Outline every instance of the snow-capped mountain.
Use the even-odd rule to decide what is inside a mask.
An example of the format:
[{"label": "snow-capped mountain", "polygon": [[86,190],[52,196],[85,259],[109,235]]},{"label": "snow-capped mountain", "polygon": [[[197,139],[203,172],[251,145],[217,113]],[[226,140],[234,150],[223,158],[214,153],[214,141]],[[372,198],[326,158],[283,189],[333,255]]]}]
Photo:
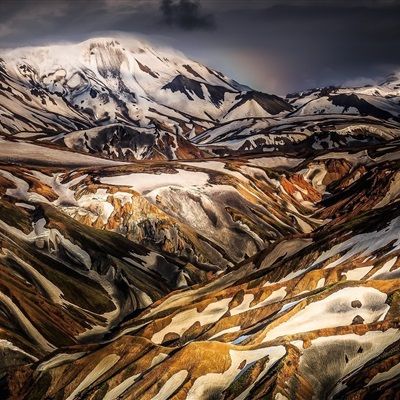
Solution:
[{"label": "snow-capped mountain", "polygon": [[369,116],[384,120],[392,120],[400,123],[400,77],[394,73],[389,79],[380,84],[375,86],[355,87],[351,88],[341,87],[328,87],[320,89],[315,89],[300,93],[288,95],[287,98],[291,104],[295,107],[296,111],[291,114],[295,116],[319,114],[340,114]]},{"label": "snow-capped mountain", "polygon": [[[268,117],[289,111],[292,107],[284,100],[275,96],[252,91],[216,71],[210,69],[175,52],[154,48],[143,42],[123,43],[114,39],[100,38],[89,40],[80,44],[18,49],[2,55],[1,69],[2,87],[0,102],[2,110],[1,126],[4,133],[47,140],[57,133],[58,143],[62,143],[60,132],[67,134],[74,131],[64,142],[71,144],[71,136],[78,141],[85,142],[86,129],[117,124],[125,129],[125,138],[136,143],[132,146],[122,147],[115,152],[101,152],[105,155],[130,153],[135,158],[149,157],[151,152],[146,150],[146,143],[167,142],[165,150],[160,151],[165,158],[179,158],[180,146],[184,147],[181,153],[190,158],[187,139],[208,128],[242,115]],[[131,151],[141,141],[145,143],[143,148]],[[92,152],[90,145],[85,145],[82,150]],[[82,138],[78,139],[79,134],[82,130]],[[155,137],[150,141],[149,134]],[[103,144],[112,147],[108,142]],[[104,133],[101,140],[106,139]]]},{"label": "snow-capped mountain", "polygon": [[318,148],[332,148],[368,142],[372,144],[398,138],[400,125],[400,74],[394,74],[379,85],[352,88],[340,87],[325,87],[287,95],[286,100],[292,106],[292,110],[274,117],[258,118],[255,111],[253,115],[239,114],[235,120],[225,122],[206,130],[192,140],[204,149],[218,155],[243,152],[307,150],[311,147]]}]

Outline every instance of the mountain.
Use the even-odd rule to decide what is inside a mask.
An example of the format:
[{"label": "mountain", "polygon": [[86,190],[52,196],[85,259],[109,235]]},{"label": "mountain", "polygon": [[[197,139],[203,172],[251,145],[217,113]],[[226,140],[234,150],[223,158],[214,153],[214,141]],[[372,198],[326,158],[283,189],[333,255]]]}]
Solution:
[{"label": "mountain", "polygon": [[283,98],[253,90],[172,50],[159,49],[139,41],[99,38],[76,44],[11,50],[1,54],[0,90],[0,398],[13,400],[146,399],[275,399],[395,399],[400,389],[400,302],[400,206],[399,75],[395,74],[374,87],[312,89]]},{"label": "mountain", "polygon": [[291,106],[285,114],[275,118],[261,118],[255,113],[249,116],[245,113],[238,115],[236,119],[208,129],[193,139],[201,148],[217,155],[226,155],[241,152],[289,151],[293,149],[297,152],[306,150],[311,147],[328,149],[356,144],[361,142],[378,143],[397,138],[400,124],[400,74],[394,74],[379,85],[353,88],[337,87],[329,87],[309,90],[287,95],[285,99]]},{"label": "mountain", "polygon": [[399,111],[400,91],[398,87],[400,81],[400,77],[396,75],[379,85],[356,88],[341,88],[330,87],[308,91],[303,93],[289,95],[290,103],[295,106],[297,110],[293,115],[328,114],[343,114],[369,116],[385,120],[392,120],[398,122],[400,117]]},{"label": "mountain", "polygon": [[[108,38],[97,38],[75,45],[68,45],[18,49],[2,55],[0,74],[2,88],[0,101],[2,112],[1,126],[4,133],[19,137],[30,138],[43,141],[52,140],[78,150],[108,156],[114,153],[126,156],[124,148],[104,150],[113,146],[113,141],[127,142],[139,150],[130,152],[128,159],[156,158],[161,157],[169,159],[199,157],[186,138],[214,125],[219,121],[233,119],[238,112],[252,114],[255,109],[258,116],[265,117],[287,111],[292,107],[279,97],[251,91],[220,73],[188,59],[179,53],[154,48],[142,42],[124,43]],[[118,132],[112,134],[101,129],[112,125],[119,125]],[[99,144],[92,146],[86,137],[97,135],[96,142],[102,142],[99,152]],[[148,146],[157,143],[157,152],[148,151]]]}]

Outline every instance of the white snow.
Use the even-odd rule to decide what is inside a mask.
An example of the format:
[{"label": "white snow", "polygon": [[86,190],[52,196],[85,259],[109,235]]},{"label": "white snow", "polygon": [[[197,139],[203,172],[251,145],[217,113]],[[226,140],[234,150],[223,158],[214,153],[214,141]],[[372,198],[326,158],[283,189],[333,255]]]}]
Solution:
[{"label": "white snow", "polygon": [[254,299],[254,295],[252,294],[245,294],[242,302],[237,306],[231,309],[230,310],[230,314],[233,316],[244,312],[249,310],[250,308],[250,304]]},{"label": "white snow", "polygon": [[211,303],[210,302],[202,312],[198,312],[196,307],[178,313],[173,316],[171,323],[153,335],[151,340],[155,343],[161,344],[166,334],[170,332],[176,333],[180,336],[196,322],[199,322],[201,326],[215,322],[227,312],[229,308],[228,306],[232,298],[225,298]]},{"label": "white snow", "polygon": [[372,275],[371,276],[369,279],[379,279],[379,277],[383,274],[390,272],[391,268],[393,267],[396,262],[398,257],[396,256],[384,263],[382,267]]},{"label": "white snow", "polygon": [[79,167],[104,166],[119,165],[124,163],[94,157],[52,148],[51,151],[46,147],[24,142],[12,142],[0,137],[0,161],[12,163],[20,162],[27,163],[33,163],[37,162],[41,165]]},{"label": "white snow", "polygon": [[275,302],[283,299],[287,294],[286,287],[281,287],[273,292],[262,301],[252,306],[250,304],[254,299],[254,294],[245,294],[242,303],[235,307],[230,310],[230,314],[233,316],[244,312],[260,308]]},{"label": "white snow", "polygon": [[164,353],[159,353],[158,355],[153,358],[151,364],[150,363],[150,368],[151,368],[157,365],[163,361],[167,358],[168,358],[168,354]]},{"label": "white snow", "polygon": [[392,220],[386,227],[379,231],[375,231],[354,235],[341,243],[335,245],[330,249],[320,255],[312,265],[312,267],[317,265],[340,253],[344,253],[342,256],[325,266],[326,269],[333,268],[342,263],[354,257],[367,257],[377,250],[381,249],[391,243],[393,248],[387,254],[391,253],[400,247],[400,239],[398,233],[400,229],[400,216]]},{"label": "white snow", "polygon": [[103,358],[96,366],[93,370],[89,372],[86,376],[80,383],[66,399],[67,400],[74,400],[76,396],[87,388],[116,364],[120,358],[117,354],[110,354]]},{"label": "white snow", "polygon": [[400,374],[400,364],[397,364],[393,366],[393,367],[386,371],[377,373],[368,383],[367,386],[369,386],[374,385],[387,380],[391,379]]},{"label": "white snow", "polygon": [[[8,188],[6,191],[6,195],[16,198],[16,199],[31,202],[43,202],[48,203],[48,200],[40,194],[34,192],[30,192],[29,184],[25,181],[15,176],[7,171],[0,170],[0,174],[5,178],[10,181],[15,185],[15,188]],[[0,153],[2,144],[0,138]]]},{"label": "white snow", "polygon": [[316,288],[316,289],[321,288],[324,286],[325,282],[325,278],[320,278],[317,283]]},{"label": "white snow", "polygon": [[218,332],[209,338],[208,340],[212,340],[223,335],[230,333],[232,333],[240,331],[241,327],[239,326],[235,326],[228,328]]},{"label": "white snow", "polygon": [[[348,358],[348,362],[339,369],[340,376],[344,377],[356,370],[375,357],[382,353],[385,348],[396,341],[400,339],[400,333],[398,329],[391,328],[384,331],[369,331],[360,335],[352,334],[339,335],[324,337],[319,337],[311,341],[311,346],[307,348],[304,352],[317,352],[324,348],[331,348],[333,353],[344,358],[343,354],[346,350],[346,344],[353,344],[355,349],[360,347],[364,350],[360,353],[355,351],[355,354]],[[342,389],[344,388],[344,384],[338,378],[340,377],[336,375],[337,384],[331,392],[332,397]],[[327,370],[322,372],[328,375],[333,372]],[[319,386],[318,381],[312,382]]]},{"label": "white snow", "polygon": [[11,342],[7,340],[3,339],[0,339],[0,349],[2,349],[6,348],[12,351],[23,354],[29,358],[33,361],[37,361],[39,360],[35,357],[29,354],[23,350],[16,346]]},{"label": "white snow", "polygon": [[202,186],[208,183],[208,174],[200,172],[195,172],[183,170],[178,170],[178,172],[174,174],[160,173],[161,174],[138,173],[134,173],[127,175],[104,177],[100,178],[101,183],[118,186],[127,186],[142,194],[142,193],[152,191],[156,189],[169,186],[192,187]]},{"label": "white snow", "polygon": [[35,207],[29,204],[18,202],[16,202],[15,205],[19,207],[25,208],[31,210],[35,210]]},{"label": "white snow", "polygon": [[121,383],[106,393],[106,394],[103,399],[104,400],[115,400],[124,392],[131,386],[133,385],[136,380],[140,375],[141,374],[135,374],[121,382]]},{"label": "white snow", "polygon": [[229,386],[240,372],[239,365],[245,360],[247,365],[268,355],[269,359],[264,368],[265,368],[263,372],[266,373],[272,365],[286,354],[285,346],[276,346],[272,347],[260,348],[252,350],[229,350],[229,355],[231,359],[231,365],[224,373],[208,373],[196,379],[187,394],[186,400],[196,400],[206,398],[207,394],[212,390],[223,390]]},{"label": "white snow", "polygon": [[20,309],[12,300],[11,298],[0,292],[0,300],[5,308],[12,314],[15,319],[23,328],[26,333],[44,350],[50,352],[55,348],[37,329],[25,315]]},{"label": "white snow", "polygon": [[39,364],[40,365],[36,368],[38,371],[42,371],[54,368],[59,366],[65,363],[76,360],[80,358],[86,354],[86,352],[79,352],[75,353],[62,353],[58,354],[50,359]]},{"label": "white snow", "polygon": [[152,400],[165,400],[169,399],[172,394],[173,393],[182,385],[186,378],[188,374],[188,370],[182,370],[178,372],[177,372],[170,377],[164,384],[156,396],[153,397]]},{"label": "white snow", "polygon": [[372,265],[373,266],[368,266],[357,268],[352,269],[342,273],[342,275],[346,276],[346,279],[349,280],[360,280],[365,277],[364,276],[368,274],[369,272],[374,266]]},{"label": "white snow", "polygon": [[305,159],[297,158],[293,158],[277,156],[267,157],[253,158],[249,160],[249,164],[261,167],[268,168],[273,168],[284,167],[293,168],[300,164]]},{"label": "white snow", "polygon": [[[263,340],[263,342],[275,339],[280,336],[289,335],[301,332],[306,332],[318,329],[350,325],[356,315],[363,317],[365,323],[370,323],[383,320],[390,307],[385,302],[388,296],[372,287],[348,287],[340,290],[329,295],[324,299],[309,304],[289,318],[288,320],[268,330]],[[361,301],[361,308],[354,307],[350,304],[356,300]]]}]

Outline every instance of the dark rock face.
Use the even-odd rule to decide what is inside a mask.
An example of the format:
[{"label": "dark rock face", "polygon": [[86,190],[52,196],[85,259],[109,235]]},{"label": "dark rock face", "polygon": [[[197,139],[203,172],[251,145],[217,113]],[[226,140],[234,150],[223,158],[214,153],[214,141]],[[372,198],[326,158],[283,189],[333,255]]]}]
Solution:
[{"label": "dark rock face", "polygon": [[154,78],[158,79],[158,74],[154,72],[147,66],[142,64],[137,60],[136,59],[137,65],[138,63],[140,69],[143,71],[147,73]]},{"label": "dark rock face", "polygon": [[101,127],[93,128],[86,130],[72,132],[59,139],[58,142],[63,144],[73,150],[111,159],[123,161],[128,161],[148,159],[162,159],[193,158],[205,156],[203,152],[192,144],[185,138],[181,136],[177,136],[167,131],[162,130],[161,127],[153,128],[137,128],[121,124],[112,124]]},{"label": "dark rock face", "polygon": [[63,140],[67,147],[77,151],[85,152],[96,155],[105,156],[112,159],[124,160],[141,159],[149,157],[153,150],[156,143],[157,135],[151,132],[141,132],[133,128],[121,125],[115,125],[97,129],[96,135],[90,134],[90,138],[87,132],[83,131],[78,134],[71,134],[66,136]]},{"label": "dark rock face", "polygon": [[180,92],[186,95],[189,100],[194,100],[194,95],[203,100],[205,99],[205,94],[203,90],[202,85],[206,88],[210,96],[210,99],[215,106],[220,106],[224,99],[225,93],[233,92],[224,87],[220,86],[215,86],[180,75],[178,75],[169,83],[163,86],[162,89],[166,90],[168,89],[174,92]]},{"label": "dark rock face", "polygon": [[275,95],[272,95],[261,92],[255,91],[249,91],[237,96],[238,103],[234,105],[230,111],[231,111],[240,106],[251,100],[253,100],[263,108],[264,110],[273,115],[279,114],[283,111],[290,111],[293,109],[291,105],[283,99]]},{"label": "dark rock face", "polygon": [[358,110],[361,115],[365,116],[369,115],[377,118],[386,120],[392,118],[400,122],[399,114],[396,118],[390,113],[371,104],[364,99],[360,98],[355,94],[339,94],[337,95],[333,95],[329,97],[333,104],[337,106],[343,107],[343,111],[347,111],[348,109],[352,107]]}]

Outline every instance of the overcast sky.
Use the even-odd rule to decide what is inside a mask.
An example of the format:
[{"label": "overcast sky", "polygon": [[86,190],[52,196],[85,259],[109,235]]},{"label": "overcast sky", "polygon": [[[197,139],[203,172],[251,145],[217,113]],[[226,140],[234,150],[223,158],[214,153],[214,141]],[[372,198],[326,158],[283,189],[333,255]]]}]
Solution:
[{"label": "overcast sky", "polygon": [[120,32],[144,36],[150,41],[176,48],[192,58],[221,71],[233,78],[256,89],[282,94],[312,87],[334,84],[367,84],[400,68],[400,1],[394,0],[226,0],[0,0],[0,47],[5,48],[49,43],[79,41],[94,36],[116,35]]}]

